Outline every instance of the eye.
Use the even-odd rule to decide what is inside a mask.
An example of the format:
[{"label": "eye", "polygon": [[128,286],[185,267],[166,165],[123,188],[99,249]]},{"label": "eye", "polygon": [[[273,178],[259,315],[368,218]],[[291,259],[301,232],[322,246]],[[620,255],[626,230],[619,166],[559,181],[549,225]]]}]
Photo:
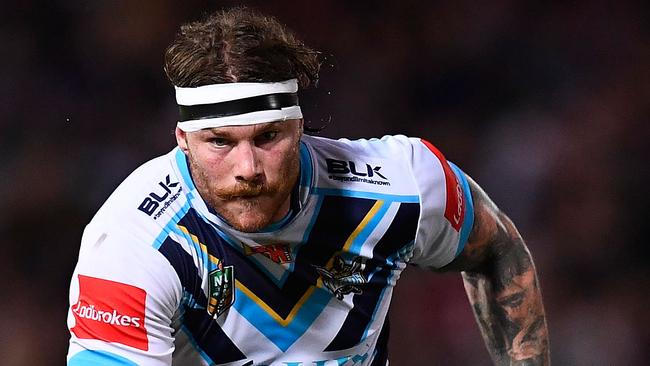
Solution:
[{"label": "eye", "polygon": [[278,134],[278,132],[273,130],[269,131],[266,131],[259,135],[256,139],[258,143],[264,143],[269,142],[275,140]]},{"label": "eye", "polygon": [[211,144],[216,147],[224,147],[229,145],[229,141],[224,138],[216,137],[209,139],[210,144]]}]

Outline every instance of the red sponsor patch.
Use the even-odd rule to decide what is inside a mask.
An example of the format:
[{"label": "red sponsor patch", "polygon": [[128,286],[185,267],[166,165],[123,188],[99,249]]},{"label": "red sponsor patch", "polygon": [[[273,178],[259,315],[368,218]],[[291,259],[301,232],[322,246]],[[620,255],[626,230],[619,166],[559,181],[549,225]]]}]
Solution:
[{"label": "red sponsor patch", "polygon": [[94,339],[122,344],[146,351],[148,347],[147,333],[144,325],[146,292],[137,287],[113,281],[81,275],[78,275],[79,281],[79,298],[77,303],[71,307],[77,324],[70,330],[80,339]]},{"label": "red sponsor patch", "polygon": [[463,223],[465,212],[465,205],[462,188],[458,179],[443,154],[431,143],[421,138],[422,143],[439,159],[444,172],[446,187],[446,197],[445,216],[455,230],[459,232]]}]

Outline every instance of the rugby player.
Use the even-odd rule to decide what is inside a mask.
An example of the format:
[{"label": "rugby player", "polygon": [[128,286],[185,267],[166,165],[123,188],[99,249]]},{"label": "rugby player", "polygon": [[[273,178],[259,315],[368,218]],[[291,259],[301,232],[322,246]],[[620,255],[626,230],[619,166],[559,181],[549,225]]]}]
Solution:
[{"label": "rugby player", "polygon": [[531,255],[511,220],[489,198],[483,190],[428,141],[399,135],[367,140],[331,139],[306,135],[297,93],[318,81],[319,54],[306,46],[274,18],[241,8],[218,12],[202,20],[184,25],[166,53],[165,70],[175,90],[180,116],[175,132],[177,148],[140,166],[115,190],[84,230],[77,265],[71,280],[68,324],[71,334],[67,365],[388,365],[388,309],[399,275],[408,263],[435,271],[461,271],[469,299],[494,364],[547,365],[549,361],[547,329],[539,286]]}]

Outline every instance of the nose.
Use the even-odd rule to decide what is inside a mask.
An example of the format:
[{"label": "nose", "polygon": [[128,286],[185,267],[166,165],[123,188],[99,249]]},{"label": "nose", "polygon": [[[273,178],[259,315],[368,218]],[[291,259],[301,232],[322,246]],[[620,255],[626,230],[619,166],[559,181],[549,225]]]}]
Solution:
[{"label": "nose", "polygon": [[246,142],[240,142],[235,148],[233,171],[236,181],[243,181],[254,182],[260,180],[262,176],[262,166],[258,158],[255,146]]}]

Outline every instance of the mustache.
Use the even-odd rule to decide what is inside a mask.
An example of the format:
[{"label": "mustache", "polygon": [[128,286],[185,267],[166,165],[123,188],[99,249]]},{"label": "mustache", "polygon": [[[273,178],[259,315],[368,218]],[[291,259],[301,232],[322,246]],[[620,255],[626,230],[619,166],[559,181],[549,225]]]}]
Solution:
[{"label": "mustache", "polygon": [[239,183],[233,186],[222,188],[214,188],[213,193],[223,200],[230,200],[242,197],[250,197],[262,195],[266,195],[274,193],[277,191],[277,187],[270,186],[266,184],[262,183]]}]

